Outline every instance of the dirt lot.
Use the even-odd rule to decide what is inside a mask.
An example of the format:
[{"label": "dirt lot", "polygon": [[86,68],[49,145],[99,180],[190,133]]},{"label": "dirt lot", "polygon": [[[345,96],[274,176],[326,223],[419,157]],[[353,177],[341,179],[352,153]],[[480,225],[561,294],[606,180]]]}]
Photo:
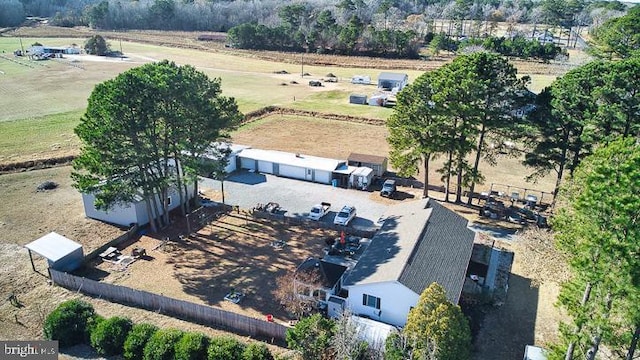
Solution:
[{"label": "dirt lot", "polygon": [[[328,236],[340,236],[334,231],[327,231],[311,228],[287,227],[265,220],[235,214],[223,216],[184,241],[172,241],[158,248],[164,236],[145,236],[122,252],[127,254],[135,246],[140,246],[148,250],[146,259],[135,262],[123,271],[113,264],[106,262],[99,264],[96,268],[109,273],[103,281],[162,294],[166,296],[217,307],[263,320],[267,314],[272,314],[276,320],[285,323],[291,319],[270,293],[275,289],[277,278],[293,270],[308,257],[323,257],[324,239]],[[245,293],[245,298],[238,304],[223,300],[225,295],[232,289]],[[271,244],[278,239],[287,243],[283,249],[276,249]]]}]

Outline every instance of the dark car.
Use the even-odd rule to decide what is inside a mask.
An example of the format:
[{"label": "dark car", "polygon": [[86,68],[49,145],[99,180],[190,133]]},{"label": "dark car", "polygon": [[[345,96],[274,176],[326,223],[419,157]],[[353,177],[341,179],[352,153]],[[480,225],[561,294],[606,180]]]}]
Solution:
[{"label": "dark car", "polygon": [[383,184],[380,193],[381,196],[390,198],[394,196],[396,191],[396,181],[394,180],[386,180]]}]

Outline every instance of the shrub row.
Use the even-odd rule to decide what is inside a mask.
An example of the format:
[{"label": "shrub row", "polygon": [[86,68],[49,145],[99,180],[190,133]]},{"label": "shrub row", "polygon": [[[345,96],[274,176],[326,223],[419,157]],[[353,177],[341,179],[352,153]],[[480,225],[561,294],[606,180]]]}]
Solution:
[{"label": "shrub row", "polygon": [[265,344],[255,342],[248,345],[228,336],[209,338],[201,333],[184,332],[173,329],[159,329],[155,326],[148,324],[135,324],[129,319],[121,317],[113,317],[106,319],[96,314],[91,304],[80,300],[70,300],[62,303],[48,315],[44,323],[44,335],[47,340],[58,340],[61,348],[83,343],[88,343],[95,349],[97,353],[104,356],[123,355],[125,359],[136,360],[162,360],[167,359],[186,360],[190,359],[227,360],[270,360],[274,359],[271,353]]}]

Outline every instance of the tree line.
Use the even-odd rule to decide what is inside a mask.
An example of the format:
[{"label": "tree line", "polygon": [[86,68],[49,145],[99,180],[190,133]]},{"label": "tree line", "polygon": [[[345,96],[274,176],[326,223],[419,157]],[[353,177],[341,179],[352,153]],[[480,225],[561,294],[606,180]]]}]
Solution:
[{"label": "tree line", "polygon": [[[595,61],[571,71],[558,79],[536,97],[525,89],[527,78],[518,78],[514,67],[498,55],[480,52],[460,56],[451,63],[422,75],[398,95],[397,104],[388,121],[391,164],[404,176],[414,176],[422,166],[425,186],[424,195],[428,194],[430,160],[444,158],[444,165],[438,170],[445,185],[445,200],[450,201],[450,188],[455,192],[455,201],[460,202],[466,189],[473,195],[476,184],[484,179],[478,168],[481,159],[495,166],[497,155],[525,153],[524,165],[532,169],[527,179],[534,180],[550,173],[556,174],[555,197],[566,174],[572,175],[582,160],[598,147],[619,137],[640,136],[640,121],[637,116],[640,105],[640,58],[636,57],[619,61]],[[514,141],[520,144],[520,148],[504,145]],[[525,116],[518,110],[529,109]]]},{"label": "tree line", "polygon": [[[543,24],[565,28],[598,26],[610,18],[622,15],[627,7],[619,1],[555,0],[475,0],[420,0],[412,1],[390,0],[342,0],[337,3],[320,0],[309,0],[301,3],[317,14],[325,10],[332,10],[340,26],[346,26],[352,15],[356,15],[364,24],[372,25],[377,29],[398,29],[403,26],[418,32],[421,36],[428,32],[438,33],[443,31],[449,35],[484,33],[490,35],[497,22]],[[274,0],[247,1],[165,0],[0,0],[0,27],[20,25],[29,16],[50,17],[54,25],[71,26],[87,25],[106,30],[145,29],[207,31],[226,31],[235,26],[253,22],[269,26],[278,26],[278,14],[284,3]]]}]

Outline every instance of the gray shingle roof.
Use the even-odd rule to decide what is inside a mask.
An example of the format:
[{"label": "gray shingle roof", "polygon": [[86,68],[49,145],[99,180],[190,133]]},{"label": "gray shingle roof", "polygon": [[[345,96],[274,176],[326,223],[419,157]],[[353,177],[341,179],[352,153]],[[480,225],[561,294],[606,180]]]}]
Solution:
[{"label": "gray shingle roof", "polygon": [[445,288],[448,298],[454,303],[458,302],[472,250],[475,233],[467,228],[467,220],[432,200],[421,200],[400,204],[390,207],[386,215],[387,220],[353,269],[347,276],[344,282],[345,286],[390,281],[398,281],[419,294],[433,282],[437,282]]},{"label": "gray shingle roof", "polygon": [[418,294],[435,281],[443,286],[447,293],[447,296],[452,303],[457,304],[462,290],[467,269],[471,256],[475,234],[472,230],[467,228],[468,221],[461,216],[432,200],[429,204],[433,210],[423,235],[409,260],[405,266],[399,278],[400,282]]},{"label": "gray shingle roof", "polygon": [[408,75],[404,73],[383,72],[381,72],[378,78],[379,82],[381,80],[404,81],[408,76]]}]

